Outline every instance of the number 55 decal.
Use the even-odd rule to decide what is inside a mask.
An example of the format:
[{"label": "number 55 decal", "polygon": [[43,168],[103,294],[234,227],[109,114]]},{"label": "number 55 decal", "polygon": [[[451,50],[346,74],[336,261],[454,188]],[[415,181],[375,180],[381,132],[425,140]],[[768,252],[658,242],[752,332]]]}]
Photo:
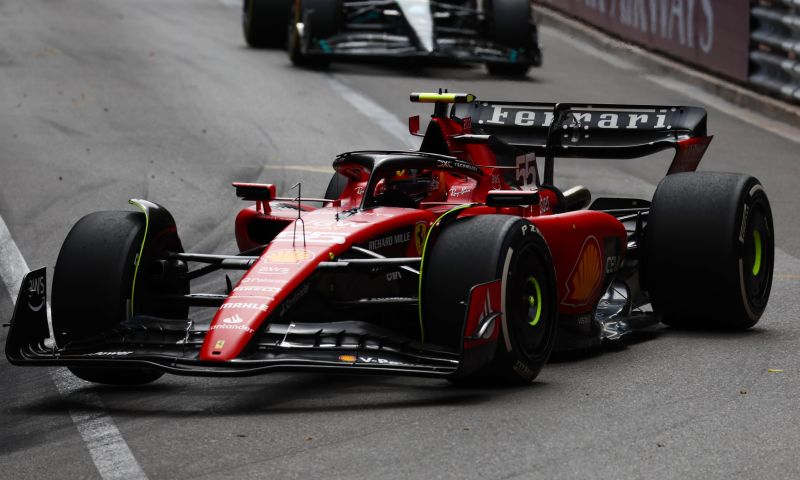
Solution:
[{"label": "number 55 decal", "polygon": [[539,185],[539,178],[535,152],[525,154],[516,157],[517,179],[519,186]]}]

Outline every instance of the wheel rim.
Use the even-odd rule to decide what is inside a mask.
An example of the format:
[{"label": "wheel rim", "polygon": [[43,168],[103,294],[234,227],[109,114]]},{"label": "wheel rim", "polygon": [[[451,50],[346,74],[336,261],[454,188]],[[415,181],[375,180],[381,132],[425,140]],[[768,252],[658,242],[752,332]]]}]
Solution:
[{"label": "wheel rim", "polygon": [[548,276],[548,271],[540,256],[532,246],[527,246],[520,251],[509,273],[509,290],[507,294],[508,304],[509,328],[513,329],[517,345],[529,356],[537,356],[546,348],[548,336],[552,327],[549,321],[552,306],[547,301],[551,296],[550,284]]},{"label": "wheel rim", "polygon": [[773,243],[772,230],[763,206],[759,203],[755,203],[751,210],[746,228],[742,270],[743,280],[748,301],[757,308],[761,308],[765,306],[770,287],[773,267]]},{"label": "wheel rim", "polygon": [[762,244],[760,231],[757,229],[753,231],[754,251],[755,258],[753,263],[752,272],[752,276],[758,276],[760,272],[761,267],[762,253]]},{"label": "wheel rim", "polygon": [[[538,281],[535,276],[529,276],[526,282],[526,291],[528,289],[528,305],[529,303],[528,314],[529,324],[532,326],[537,326],[541,318],[542,302],[541,289]],[[527,288],[529,285],[532,289]]]}]

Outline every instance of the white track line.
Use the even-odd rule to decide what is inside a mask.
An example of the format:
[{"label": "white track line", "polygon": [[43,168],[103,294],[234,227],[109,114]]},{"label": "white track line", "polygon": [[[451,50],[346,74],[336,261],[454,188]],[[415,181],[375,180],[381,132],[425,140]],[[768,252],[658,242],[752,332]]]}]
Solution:
[{"label": "white track line", "polygon": [[243,4],[243,0],[219,0],[221,4],[222,4],[227,7],[235,9],[242,9]]},{"label": "white track line", "polygon": [[352,89],[334,76],[329,76],[329,83],[333,90],[354,107],[354,108],[374,122],[388,133],[398,139],[409,148],[416,150],[419,146],[419,142],[416,138],[412,137],[408,131],[408,126],[402,123],[394,114],[367,97]]},{"label": "white track line", "polygon": [[800,130],[792,125],[777,121],[763,115],[738,106],[720,97],[705,91],[684,81],[659,75],[644,74],[642,68],[620,57],[618,52],[615,48],[630,48],[635,52],[645,52],[638,47],[626,45],[625,43],[612,40],[608,51],[600,50],[589,43],[569,35],[552,27],[541,27],[542,34],[554,37],[559,41],[568,44],[577,50],[592,57],[609,64],[618,69],[633,72],[640,72],[640,77],[649,81],[663,88],[679,93],[732,117],[796,143],[800,143]]},{"label": "white track line", "polygon": [[[112,419],[103,409],[102,401],[98,395],[81,391],[86,384],[72,375],[66,368],[56,368],[49,371],[60,394],[88,407],[70,409],[69,413],[81,436],[102,479],[107,480],[121,480],[126,479],[147,480],[146,476]],[[29,272],[28,265],[14,241],[2,216],[0,216],[0,276],[13,302],[16,302],[22,277]]]},{"label": "white track line", "polygon": [[[420,141],[410,135],[408,131],[408,126],[398,119],[396,115],[385,109],[376,102],[354,90],[334,76],[328,76],[329,84],[338,95],[353,106],[356,110],[370,119],[388,133],[398,139],[407,147],[414,150],[419,149]],[[234,9],[242,9],[242,0],[218,0],[222,5]],[[296,168],[296,170],[317,172],[315,170],[308,170]]]},{"label": "white track line", "polygon": [[675,79],[652,75],[645,75],[644,78],[664,88],[677,92],[700,102],[705,105],[713,108],[756,127],[767,131],[796,143],[800,143],[800,129],[784,123],[776,121],[760,114],[735,105],[719,97],[708,93],[697,87]]},{"label": "white track line", "polygon": [[19,287],[23,276],[28,273],[29,269],[22,255],[14,241],[2,217],[0,215],[0,276],[7,290],[11,296],[13,302],[15,302],[19,291]]},{"label": "white track line", "polygon": [[539,31],[547,36],[551,36],[557,38],[560,42],[565,43],[571,46],[575,49],[587,55],[594,57],[611,65],[621,70],[628,71],[638,71],[639,67],[632,63],[627,61],[612,53],[599,49],[592,45],[576,38],[555,28],[546,26],[542,26]]}]

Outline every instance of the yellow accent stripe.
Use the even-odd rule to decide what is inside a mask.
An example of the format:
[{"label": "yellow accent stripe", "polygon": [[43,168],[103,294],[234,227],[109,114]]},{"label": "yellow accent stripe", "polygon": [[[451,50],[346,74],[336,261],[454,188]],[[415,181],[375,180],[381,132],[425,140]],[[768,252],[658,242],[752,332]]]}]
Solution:
[{"label": "yellow accent stripe", "polygon": [[476,100],[475,95],[464,93],[418,93],[416,92],[411,94],[410,99],[412,102],[419,103],[433,103],[437,102],[446,103],[470,103]]},{"label": "yellow accent stripe", "polygon": [[431,225],[428,229],[423,245],[419,273],[418,302],[418,312],[420,327],[421,339],[421,343],[424,344],[424,333],[422,301],[423,281],[423,270],[425,262],[428,243],[435,228],[444,218],[455,212],[460,212],[475,205],[474,203],[457,206],[447,211],[438,217]]},{"label": "yellow accent stripe", "polygon": [[134,296],[137,276],[139,267],[143,253],[144,246],[146,241],[149,227],[149,216],[146,208],[136,200],[132,199],[128,202],[141,210],[145,216],[145,229],[141,245],[134,266],[134,273],[131,291],[129,311],[129,315],[132,317],[134,313]]}]

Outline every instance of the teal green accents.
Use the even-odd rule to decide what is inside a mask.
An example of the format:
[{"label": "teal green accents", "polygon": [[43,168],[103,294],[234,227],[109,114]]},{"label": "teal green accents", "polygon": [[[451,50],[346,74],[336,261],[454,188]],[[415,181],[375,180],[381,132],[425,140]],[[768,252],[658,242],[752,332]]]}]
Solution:
[{"label": "teal green accents", "polygon": [[325,40],[319,40],[318,44],[323,51],[323,52],[327,54],[331,54],[333,51],[329,43]]}]

